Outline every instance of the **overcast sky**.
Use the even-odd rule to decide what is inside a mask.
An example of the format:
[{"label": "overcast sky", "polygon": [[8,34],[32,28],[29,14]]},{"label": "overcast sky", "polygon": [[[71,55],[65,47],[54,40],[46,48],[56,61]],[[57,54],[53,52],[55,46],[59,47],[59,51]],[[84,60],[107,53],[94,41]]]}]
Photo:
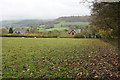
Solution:
[{"label": "overcast sky", "polygon": [[86,7],[84,4],[80,4],[79,2],[83,0],[0,0],[0,17],[1,15],[0,19],[5,20],[14,20],[18,19],[16,20],[23,19],[54,19],[58,17],[65,16],[79,16],[90,15],[90,10],[87,5]]}]

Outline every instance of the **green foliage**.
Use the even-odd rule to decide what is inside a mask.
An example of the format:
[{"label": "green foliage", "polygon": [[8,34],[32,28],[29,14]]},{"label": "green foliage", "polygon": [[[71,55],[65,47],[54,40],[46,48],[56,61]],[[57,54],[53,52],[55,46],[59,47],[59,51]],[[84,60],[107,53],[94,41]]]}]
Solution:
[{"label": "green foliage", "polygon": [[119,2],[109,3],[105,2],[107,3],[102,2],[100,3],[97,2],[93,4],[92,13],[92,19],[91,26],[92,24],[97,31],[98,33],[99,31],[101,35],[105,38],[111,39],[109,38],[114,39],[118,39],[119,33],[118,34],[119,29],[119,25],[118,22],[119,24],[119,19],[120,15],[117,14],[120,13],[120,9],[119,5],[120,6]]},{"label": "green foliage", "polygon": [[111,34],[113,33],[113,29],[110,29],[110,28],[106,30],[102,29],[99,30],[99,34],[103,36],[108,39],[113,39],[115,37]]},{"label": "green foliage", "polygon": [[[93,27],[89,26],[86,27],[81,29],[81,32],[76,34],[74,37],[76,38],[100,38],[99,33],[97,33],[95,29]],[[96,36],[97,34],[97,37]]]},{"label": "green foliage", "polygon": [[0,33],[3,33],[0,35],[4,34],[8,34],[8,30],[7,30],[3,28],[1,30],[0,28]]},{"label": "green foliage", "polygon": [[9,33],[13,33],[13,29],[11,27],[9,30]]},{"label": "green foliage", "polygon": [[97,34],[96,37],[97,38],[102,38],[101,35]]},{"label": "green foliage", "polygon": [[89,34],[89,38],[91,38],[91,34]]},{"label": "green foliage", "polygon": [[68,38],[69,36],[68,35],[68,31],[63,31],[59,33],[61,34],[57,37],[65,38]]},{"label": "green foliage", "polygon": [[33,33],[38,34],[39,32],[40,31],[35,28],[32,29],[30,29],[30,33]]},{"label": "green foliage", "polygon": [[85,36],[83,34],[79,33],[75,35],[74,38],[84,38]]},{"label": "green foliage", "polygon": [[44,38],[44,37],[51,38],[55,38],[59,35],[55,34],[17,34],[13,33],[15,34],[4,34],[1,36],[6,37],[31,37],[31,38],[35,37]]}]

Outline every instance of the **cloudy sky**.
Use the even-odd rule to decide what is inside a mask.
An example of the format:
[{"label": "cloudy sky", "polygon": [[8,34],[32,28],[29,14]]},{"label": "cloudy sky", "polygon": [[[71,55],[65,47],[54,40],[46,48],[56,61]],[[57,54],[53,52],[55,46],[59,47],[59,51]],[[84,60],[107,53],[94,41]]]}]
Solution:
[{"label": "cloudy sky", "polygon": [[0,17],[1,15],[0,19],[5,20],[14,20],[18,19],[16,20],[23,19],[52,19],[63,16],[79,16],[90,15],[90,9],[84,4],[80,4],[80,1],[83,1],[81,0],[0,0]]}]

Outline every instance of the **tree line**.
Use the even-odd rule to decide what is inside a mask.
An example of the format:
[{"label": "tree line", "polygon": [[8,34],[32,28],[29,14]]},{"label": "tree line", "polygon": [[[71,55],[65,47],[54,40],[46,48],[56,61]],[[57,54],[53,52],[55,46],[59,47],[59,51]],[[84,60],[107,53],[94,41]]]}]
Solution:
[{"label": "tree line", "polygon": [[112,3],[108,2],[97,2],[93,3],[93,4],[91,16],[92,16],[91,22],[91,26],[96,29],[97,32],[102,36],[107,39],[119,39],[119,35],[120,27],[119,22],[120,24],[120,2],[110,2]]}]

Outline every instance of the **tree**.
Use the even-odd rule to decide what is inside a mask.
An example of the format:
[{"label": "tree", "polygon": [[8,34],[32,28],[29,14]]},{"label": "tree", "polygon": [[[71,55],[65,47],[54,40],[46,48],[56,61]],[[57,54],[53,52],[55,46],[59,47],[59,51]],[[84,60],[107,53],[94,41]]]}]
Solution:
[{"label": "tree", "polygon": [[30,33],[34,33],[34,30],[32,29],[30,29]]},{"label": "tree", "polygon": [[13,31],[11,27],[9,30],[9,33],[13,33]]},{"label": "tree", "polygon": [[70,31],[68,29],[64,29],[65,33],[66,32]]},{"label": "tree", "polygon": [[89,38],[91,38],[91,34],[89,34]]},{"label": "tree", "polygon": [[119,24],[118,23],[120,22],[118,22],[119,20],[120,14],[119,16],[120,10],[120,2],[114,2],[110,3],[106,2],[100,2],[102,3],[98,2],[95,2],[93,5],[92,12],[91,17],[92,15],[91,25],[95,27],[94,28],[98,31],[97,32],[101,33],[99,34],[105,37],[105,38],[118,39],[119,33],[118,34],[119,29],[117,28],[119,28]]},{"label": "tree", "polygon": [[30,28],[30,33],[37,33],[38,35],[39,31],[39,30],[35,28],[31,29]]},{"label": "tree", "polygon": [[2,34],[8,34],[8,31],[6,29],[2,28],[2,30],[1,28]]}]

